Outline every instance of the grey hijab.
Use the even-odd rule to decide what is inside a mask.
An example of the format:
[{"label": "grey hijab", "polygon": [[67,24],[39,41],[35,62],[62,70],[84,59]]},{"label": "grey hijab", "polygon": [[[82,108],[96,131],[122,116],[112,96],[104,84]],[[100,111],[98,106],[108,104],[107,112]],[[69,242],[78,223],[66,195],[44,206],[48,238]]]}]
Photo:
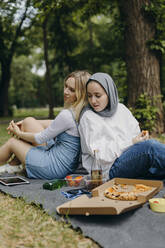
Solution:
[{"label": "grey hijab", "polygon": [[[118,97],[118,92],[115,83],[114,83],[112,78],[107,74],[105,73],[100,73],[100,72],[92,75],[89,79],[86,85],[86,88],[90,81],[95,81],[97,82],[103,87],[107,94],[109,98],[109,102],[106,108],[103,110],[99,112],[96,112],[99,115],[103,117],[110,117],[116,112],[119,100]],[[91,110],[95,112],[90,105],[88,105],[88,106],[84,108],[81,114],[81,117],[83,113],[90,109]]]}]

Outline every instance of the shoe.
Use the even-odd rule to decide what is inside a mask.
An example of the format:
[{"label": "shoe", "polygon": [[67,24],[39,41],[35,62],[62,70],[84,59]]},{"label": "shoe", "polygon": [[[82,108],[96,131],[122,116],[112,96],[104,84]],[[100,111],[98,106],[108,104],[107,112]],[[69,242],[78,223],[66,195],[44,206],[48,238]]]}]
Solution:
[{"label": "shoe", "polygon": [[12,174],[20,172],[22,172],[23,168],[23,166],[22,165],[12,166],[10,164],[6,164],[1,166],[0,167],[0,174],[2,174],[7,173]]},{"label": "shoe", "polygon": [[6,171],[6,165],[2,165],[1,167],[0,165],[0,174],[4,174]]}]

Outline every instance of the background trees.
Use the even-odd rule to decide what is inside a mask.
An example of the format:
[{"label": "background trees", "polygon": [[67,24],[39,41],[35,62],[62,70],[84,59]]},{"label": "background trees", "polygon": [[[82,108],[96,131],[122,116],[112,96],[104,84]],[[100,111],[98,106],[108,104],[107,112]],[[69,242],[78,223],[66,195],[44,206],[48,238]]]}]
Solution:
[{"label": "background trees", "polygon": [[[10,85],[11,73],[11,65],[13,57],[16,52],[17,48],[21,46],[24,41],[23,30],[23,25],[29,16],[30,17],[30,10],[29,10],[31,2],[32,1],[28,0],[25,2],[9,0],[8,2],[7,0],[0,3],[0,60],[1,68],[0,89],[1,87],[0,96],[0,115],[5,116],[9,115],[8,100],[8,90]],[[17,40],[22,37],[19,41]],[[30,18],[29,20],[30,23]]]},{"label": "background trees", "polygon": [[[47,0],[43,1],[35,0],[31,0],[23,1],[25,4],[23,9],[19,0],[7,0],[0,4],[0,61],[1,65],[0,70],[0,116],[7,115],[9,107],[13,105],[20,107],[44,106],[49,104],[49,118],[53,115],[53,106],[62,106],[63,102],[63,79],[69,72],[79,69],[87,69],[92,73],[97,71],[101,71],[109,73],[117,84],[121,101],[134,108],[147,108],[145,104],[150,104],[150,110],[153,105],[156,112],[155,122],[160,132],[164,130],[162,99],[164,102],[165,90],[165,60],[164,56],[165,42],[165,28],[163,24],[165,19],[165,3],[161,0],[137,0],[120,1],[116,0],[86,0],[82,1],[78,0],[69,1],[65,0]],[[138,104],[139,99],[143,99],[143,106]],[[38,69],[44,73],[38,74],[34,73]],[[148,111],[147,116],[152,116],[151,112]],[[142,113],[140,118],[145,119]],[[9,94],[9,105],[8,102],[8,92]],[[145,101],[144,92],[147,98]],[[31,97],[29,101],[29,93]]]},{"label": "background trees", "polygon": [[151,1],[147,0],[129,0],[127,1],[120,1],[120,7],[121,15],[124,21],[125,27],[124,38],[125,36],[125,61],[126,59],[128,78],[127,76],[128,88],[128,104],[131,106],[135,106],[136,102],[140,95],[145,93],[152,101],[153,106],[156,104],[158,109],[158,127],[160,132],[164,130],[164,125],[163,110],[161,98],[160,81],[160,66],[159,57],[157,53],[153,50],[146,44],[152,41],[156,38],[156,19],[146,10],[150,5]]}]

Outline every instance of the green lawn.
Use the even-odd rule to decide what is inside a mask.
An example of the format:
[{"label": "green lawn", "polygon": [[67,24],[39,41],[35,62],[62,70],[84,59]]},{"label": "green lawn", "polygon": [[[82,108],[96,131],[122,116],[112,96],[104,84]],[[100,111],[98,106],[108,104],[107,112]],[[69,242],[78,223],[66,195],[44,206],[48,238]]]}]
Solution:
[{"label": "green lawn", "polygon": [[6,140],[10,137],[8,134],[6,129],[8,125],[6,124],[0,124],[0,145],[4,144]]},{"label": "green lawn", "polygon": [[34,206],[30,204],[26,204],[23,200],[19,199],[15,199],[7,195],[0,193],[0,247],[3,248],[60,248],[95,248],[99,247],[94,242],[87,238],[83,237],[80,233],[75,231],[67,224],[63,222],[59,222],[55,221],[52,217],[45,213],[40,207]]},{"label": "green lawn", "polygon": [[[31,108],[27,109],[23,108],[21,109],[15,109],[14,112],[14,117],[19,118],[28,117],[26,116],[40,117],[44,118],[48,117],[48,108],[33,108],[29,109]],[[62,108],[63,107],[57,107],[59,108],[54,108],[54,115],[56,116]]]},{"label": "green lawn", "polygon": [[[26,108],[23,108],[19,109],[15,109],[13,113],[13,116],[11,117],[0,117],[0,123],[5,122],[5,123],[8,122],[13,119],[13,120],[24,119],[26,117],[30,116],[34,117],[38,119],[40,118],[43,119],[47,119],[49,115],[49,111],[48,108],[32,108],[24,109]],[[55,116],[59,113],[62,108],[63,107],[56,107],[58,108],[54,108],[54,116]]]}]

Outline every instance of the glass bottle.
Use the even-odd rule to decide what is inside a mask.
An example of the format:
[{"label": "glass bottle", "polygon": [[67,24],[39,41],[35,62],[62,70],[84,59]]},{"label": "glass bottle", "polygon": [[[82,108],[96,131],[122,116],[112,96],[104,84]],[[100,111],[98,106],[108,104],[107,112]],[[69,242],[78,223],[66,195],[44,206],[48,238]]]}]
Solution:
[{"label": "glass bottle", "polygon": [[102,184],[102,180],[103,176],[102,169],[100,161],[98,154],[99,154],[99,150],[94,150],[94,159],[91,169],[91,178],[93,186],[94,188],[94,186],[97,187],[97,186]]},{"label": "glass bottle", "polygon": [[43,185],[43,188],[49,190],[54,190],[59,189],[64,186],[66,185],[66,181],[62,179],[54,179],[54,180],[47,182],[46,181]]}]

